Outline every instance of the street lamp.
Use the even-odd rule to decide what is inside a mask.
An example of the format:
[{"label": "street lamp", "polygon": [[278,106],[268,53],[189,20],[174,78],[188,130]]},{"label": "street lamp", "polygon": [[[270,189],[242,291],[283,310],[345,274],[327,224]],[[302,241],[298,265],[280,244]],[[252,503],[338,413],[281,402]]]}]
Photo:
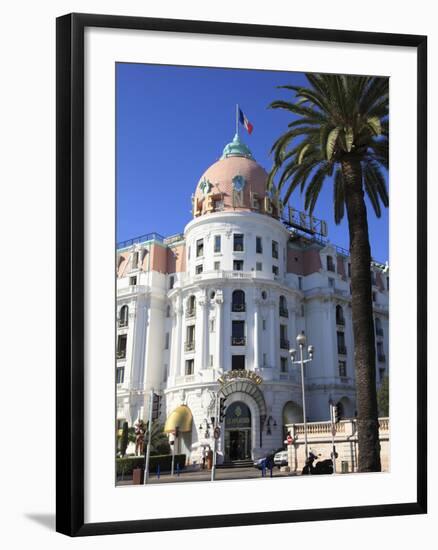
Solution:
[{"label": "street lamp", "polygon": [[296,351],[295,349],[290,349],[289,351],[291,358],[292,364],[300,365],[301,369],[302,402],[303,412],[304,435],[305,445],[305,458],[307,461],[308,455],[307,427],[306,412],[305,396],[304,373],[304,364],[312,361],[314,353],[314,346],[310,344],[307,348],[307,354],[308,356],[305,360],[304,355],[304,348],[306,344],[306,337],[303,332],[297,336],[296,341],[299,347],[300,352],[300,356],[299,360],[295,361]]}]

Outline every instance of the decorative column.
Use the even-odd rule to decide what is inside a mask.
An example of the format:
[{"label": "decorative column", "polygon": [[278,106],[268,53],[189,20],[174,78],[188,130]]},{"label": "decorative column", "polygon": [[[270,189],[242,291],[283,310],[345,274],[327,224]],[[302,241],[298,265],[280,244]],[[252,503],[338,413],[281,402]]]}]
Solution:
[{"label": "decorative column", "polygon": [[222,291],[217,291],[215,299],[216,305],[216,338],[215,342],[216,346],[216,357],[215,366],[218,371],[222,371],[223,367],[223,329],[222,325],[223,307],[224,300]]},{"label": "decorative column", "polygon": [[260,369],[260,300],[255,298],[254,303],[254,329],[253,338],[254,346],[253,344],[254,350],[254,370],[257,371]]},{"label": "decorative column", "polygon": [[182,339],[183,310],[182,296],[179,295],[176,302],[176,333],[175,368],[174,366],[175,377],[183,374],[181,363],[181,352],[183,344]]},{"label": "decorative column", "polygon": [[276,304],[274,300],[269,302],[269,333],[270,351],[269,366],[273,368],[276,366],[276,362],[277,350],[279,347],[279,340],[276,328],[275,319],[275,306]]}]

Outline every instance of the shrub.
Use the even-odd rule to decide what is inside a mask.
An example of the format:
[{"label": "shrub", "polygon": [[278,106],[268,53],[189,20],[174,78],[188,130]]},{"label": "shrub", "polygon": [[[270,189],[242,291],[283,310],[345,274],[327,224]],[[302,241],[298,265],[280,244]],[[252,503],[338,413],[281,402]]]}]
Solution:
[{"label": "shrub", "polygon": [[[116,459],[116,468],[117,476],[122,474],[127,475],[132,474],[133,469],[138,468],[144,468],[144,456],[139,456],[135,457],[125,457]],[[161,472],[166,472],[171,470],[172,455],[157,455],[150,457],[149,466],[149,471],[153,474],[156,470],[159,463]],[[186,461],[186,454],[180,454],[175,456],[175,471],[178,463],[181,469],[185,468]]]},{"label": "shrub", "polygon": [[120,443],[120,452],[122,456],[125,456],[129,441],[128,437],[128,422],[124,421],[122,429],[122,433]]}]

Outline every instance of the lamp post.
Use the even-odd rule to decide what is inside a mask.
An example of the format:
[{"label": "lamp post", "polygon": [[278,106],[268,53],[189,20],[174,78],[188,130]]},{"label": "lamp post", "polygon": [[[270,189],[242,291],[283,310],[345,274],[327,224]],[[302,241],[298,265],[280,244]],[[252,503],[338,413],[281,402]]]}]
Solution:
[{"label": "lamp post", "polygon": [[300,352],[300,356],[299,360],[295,361],[296,351],[295,349],[290,349],[289,351],[291,358],[292,364],[300,365],[301,371],[302,402],[303,412],[304,435],[305,447],[305,461],[308,457],[307,425],[306,414],[304,375],[304,364],[308,363],[313,360],[314,346],[310,345],[307,348],[307,354],[308,356],[305,360],[304,355],[304,348],[306,344],[306,337],[304,333],[302,333],[296,336],[296,341],[299,347]]}]

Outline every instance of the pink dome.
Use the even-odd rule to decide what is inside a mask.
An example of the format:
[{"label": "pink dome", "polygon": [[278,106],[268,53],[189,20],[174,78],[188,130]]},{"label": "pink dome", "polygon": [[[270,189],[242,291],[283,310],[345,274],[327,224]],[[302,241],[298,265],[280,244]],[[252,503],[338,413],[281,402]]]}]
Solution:
[{"label": "pink dome", "polygon": [[[200,179],[195,192],[195,204],[198,204],[198,215],[207,213],[207,194],[212,194],[215,201],[222,202],[220,210],[254,210],[254,199],[258,199],[262,211],[262,205],[266,192],[266,187],[268,175],[264,169],[252,159],[241,156],[230,156],[221,159],[208,168]],[[239,185],[243,186],[242,191],[238,193]]]}]

